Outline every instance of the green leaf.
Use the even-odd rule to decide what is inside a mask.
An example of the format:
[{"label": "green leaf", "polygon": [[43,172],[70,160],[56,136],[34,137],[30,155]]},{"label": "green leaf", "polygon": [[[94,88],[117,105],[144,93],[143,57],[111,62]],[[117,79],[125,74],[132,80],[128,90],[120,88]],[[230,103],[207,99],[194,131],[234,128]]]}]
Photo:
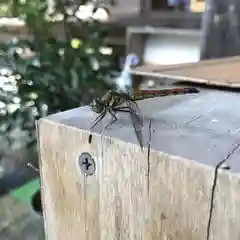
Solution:
[{"label": "green leaf", "polygon": [[[108,26],[95,21],[91,22],[84,22],[76,19],[77,22],[72,23],[66,22],[69,15],[66,11],[66,5],[60,4],[55,11],[57,13],[61,12],[64,16],[64,23],[62,24],[61,33],[56,34],[52,34],[52,30],[57,23],[46,19],[46,0],[38,0],[34,1],[27,1],[19,6],[19,11],[21,18],[25,19],[28,29],[34,38],[27,40],[20,39],[0,44],[0,52],[5,61],[11,68],[12,72],[4,75],[9,79],[15,78],[8,87],[12,86],[14,90],[6,90],[6,85],[0,87],[0,102],[4,103],[0,109],[0,128],[7,141],[11,144],[15,141],[15,136],[8,134],[18,127],[28,136],[23,141],[27,143],[27,147],[34,146],[36,142],[35,133],[35,120],[43,116],[47,113],[51,114],[71,109],[79,106],[88,104],[92,99],[103,94],[105,90],[112,87],[104,80],[116,69],[115,62],[115,48],[112,55],[104,55],[99,51],[100,47],[104,46],[104,40],[108,33]],[[12,112],[7,110],[17,99],[20,99],[16,109]],[[100,66],[97,70],[93,63],[93,59]],[[82,26],[81,29],[76,26]]]}]

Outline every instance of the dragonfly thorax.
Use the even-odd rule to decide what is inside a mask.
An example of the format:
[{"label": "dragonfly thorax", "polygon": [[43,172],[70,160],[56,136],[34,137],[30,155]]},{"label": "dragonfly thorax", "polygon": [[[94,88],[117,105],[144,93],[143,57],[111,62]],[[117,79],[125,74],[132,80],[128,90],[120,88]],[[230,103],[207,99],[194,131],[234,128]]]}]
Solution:
[{"label": "dragonfly thorax", "polygon": [[102,113],[105,108],[105,104],[104,101],[103,101],[100,99],[95,99],[95,101],[94,99],[90,105],[91,110],[96,113]]}]

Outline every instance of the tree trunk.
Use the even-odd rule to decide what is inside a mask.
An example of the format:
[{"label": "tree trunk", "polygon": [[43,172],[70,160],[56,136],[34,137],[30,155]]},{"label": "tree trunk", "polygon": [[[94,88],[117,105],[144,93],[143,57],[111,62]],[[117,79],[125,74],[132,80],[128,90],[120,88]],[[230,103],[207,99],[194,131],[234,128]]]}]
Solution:
[{"label": "tree trunk", "polygon": [[205,59],[226,57],[230,56],[239,55],[240,53],[240,0],[206,0],[206,5],[207,5],[205,13],[203,15],[202,25],[203,33],[202,37],[201,56],[200,55],[201,60]]},{"label": "tree trunk", "polygon": [[18,17],[19,13],[18,12],[18,4],[19,4],[18,0],[12,0],[12,12],[11,13],[12,17]]}]

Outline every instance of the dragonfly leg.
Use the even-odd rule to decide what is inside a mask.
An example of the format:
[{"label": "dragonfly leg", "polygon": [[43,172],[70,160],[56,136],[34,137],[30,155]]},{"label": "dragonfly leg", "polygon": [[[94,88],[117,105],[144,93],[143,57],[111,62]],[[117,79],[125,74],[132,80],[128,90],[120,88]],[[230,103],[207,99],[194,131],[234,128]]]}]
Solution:
[{"label": "dragonfly leg", "polygon": [[117,121],[117,117],[115,116],[116,112],[111,109],[109,109],[109,113],[111,114],[112,118],[110,122],[104,127],[106,129]]},{"label": "dragonfly leg", "polygon": [[135,132],[140,146],[141,148],[143,147],[142,134],[142,130],[143,124],[139,118],[139,117],[134,111],[134,110],[129,107],[120,107],[113,109],[116,111],[122,112],[126,112],[130,113],[130,114],[132,121],[134,129]]},{"label": "dragonfly leg", "polygon": [[113,111],[115,111],[118,112],[116,111],[123,112],[134,113],[134,109],[133,111],[130,107],[117,107],[113,109],[115,110]]},{"label": "dragonfly leg", "polygon": [[93,122],[91,128],[92,129],[93,128],[105,117],[106,113],[106,108]]}]

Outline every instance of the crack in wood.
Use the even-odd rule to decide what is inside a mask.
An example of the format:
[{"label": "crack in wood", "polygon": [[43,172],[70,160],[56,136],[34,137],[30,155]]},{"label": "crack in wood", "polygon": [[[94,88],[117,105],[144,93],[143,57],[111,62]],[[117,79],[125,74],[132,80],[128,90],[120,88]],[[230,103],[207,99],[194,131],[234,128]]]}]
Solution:
[{"label": "crack in wood", "polygon": [[206,240],[209,240],[210,238],[210,234],[212,218],[214,206],[214,201],[216,186],[217,186],[218,170],[221,166],[224,163],[239,149],[240,145],[240,143],[237,143],[232,149],[225,157],[225,158],[218,163],[215,168],[214,173],[214,177],[211,192],[210,207],[209,211],[209,215],[207,227],[207,233]]},{"label": "crack in wood", "polygon": [[150,119],[149,124],[149,136],[148,143],[147,158],[147,186],[148,194],[149,196],[149,192],[150,178],[150,157],[151,147],[152,131],[152,119]]},{"label": "crack in wood", "polygon": [[185,123],[186,125],[191,123],[203,117],[203,115],[199,115],[201,116],[197,116]]}]

